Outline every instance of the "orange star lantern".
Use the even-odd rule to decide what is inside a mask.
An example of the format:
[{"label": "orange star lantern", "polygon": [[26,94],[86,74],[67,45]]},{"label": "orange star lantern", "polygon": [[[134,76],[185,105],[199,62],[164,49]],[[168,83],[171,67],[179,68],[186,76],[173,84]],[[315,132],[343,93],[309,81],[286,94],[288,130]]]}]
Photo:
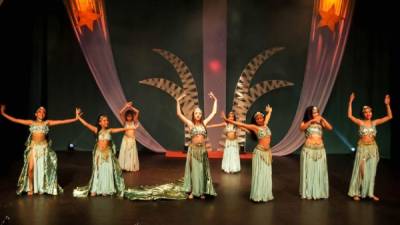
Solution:
[{"label": "orange star lantern", "polygon": [[341,0],[321,0],[319,10],[319,14],[321,18],[320,23],[319,21],[318,27],[328,27],[331,32],[335,31],[336,24],[342,19],[344,19],[340,14],[342,2]]},{"label": "orange star lantern", "polygon": [[87,26],[85,27],[92,32],[94,27],[94,23],[101,17],[101,14],[99,13],[97,8],[98,8],[96,0],[69,0],[71,4],[72,8],[73,18],[74,16],[75,25],[81,34],[83,27]]}]

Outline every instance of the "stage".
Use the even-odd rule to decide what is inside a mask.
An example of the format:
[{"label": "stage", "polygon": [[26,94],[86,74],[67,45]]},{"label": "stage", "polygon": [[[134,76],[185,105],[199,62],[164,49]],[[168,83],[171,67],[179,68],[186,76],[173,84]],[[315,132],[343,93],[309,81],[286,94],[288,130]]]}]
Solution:
[{"label": "stage", "polygon": [[[380,203],[367,200],[356,202],[346,195],[353,162],[352,155],[329,155],[328,160],[330,184],[330,198],[326,200],[310,201],[300,199],[298,195],[299,169],[299,157],[295,155],[273,159],[273,188],[274,200],[267,203],[254,203],[249,200],[249,196],[251,177],[251,160],[242,160],[242,172],[235,174],[226,174],[220,170],[221,159],[210,159],[213,180],[218,194],[216,198],[175,201],[132,201],[111,197],[91,197],[79,199],[72,197],[72,191],[74,187],[84,185],[88,182],[90,175],[91,152],[58,152],[59,164],[58,174],[59,182],[64,189],[64,194],[56,197],[46,195],[29,197],[25,196],[16,196],[15,188],[22,161],[15,162],[1,178],[0,185],[0,216],[2,220],[7,215],[10,219],[8,224],[28,225],[81,224],[126,224],[157,225],[180,224],[184,225],[197,224],[221,225],[250,224],[258,225],[265,224],[302,224],[306,225],[319,224],[361,224],[365,225],[374,224],[400,224],[399,206],[400,208],[399,175],[388,160],[381,160],[379,165],[376,183],[376,193],[381,199]],[[123,173],[127,187],[149,184],[159,184],[175,180],[183,176],[185,160],[178,158],[168,158],[161,154],[156,154],[145,152],[140,152],[141,172],[131,173]]]}]

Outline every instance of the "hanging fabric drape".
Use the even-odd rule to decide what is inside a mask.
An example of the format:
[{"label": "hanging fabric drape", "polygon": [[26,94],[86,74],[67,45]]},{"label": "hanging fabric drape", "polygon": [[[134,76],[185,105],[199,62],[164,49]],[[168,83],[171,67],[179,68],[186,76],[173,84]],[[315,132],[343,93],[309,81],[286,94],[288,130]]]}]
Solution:
[{"label": "hanging fabric drape", "polygon": [[291,126],[283,139],[276,145],[272,149],[274,155],[279,156],[287,155],[293,152],[301,146],[305,140],[304,135],[299,129],[300,124],[303,118],[305,109],[311,105],[317,106],[322,114],[328,101],[338,73],[345,48],[350,27],[355,0],[314,0],[314,7],[306,67],[301,94],[296,113]]},{"label": "hanging fabric drape", "polygon": [[[74,31],[91,72],[97,84],[107,103],[119,120],[119,110],[127,101],[122,89],[118,75],[115,66],[112,51],[109,40],[109,36],[105,14],[105,6],[103,0],[64,0]],[[136,131],[136,139],[144,146],[152,151],[161,152],[165,152],[165,150],[141,125]]]}]

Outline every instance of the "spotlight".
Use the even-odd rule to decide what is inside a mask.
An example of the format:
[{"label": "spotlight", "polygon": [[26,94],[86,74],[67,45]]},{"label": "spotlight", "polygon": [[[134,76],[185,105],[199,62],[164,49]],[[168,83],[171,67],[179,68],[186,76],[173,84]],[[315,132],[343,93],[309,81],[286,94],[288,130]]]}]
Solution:
[{"label": "spotlight", "polygon": [[355,149],[354,147],[353,147],[351,147],[351,151],[353,151],[354,153]]},{"label": "spotlight", "polygon": [[67,145],[69,146],[67,147],[68,151],[74,151],[75,149],[74,150],[75,146],[73,143],[71,143]]}]

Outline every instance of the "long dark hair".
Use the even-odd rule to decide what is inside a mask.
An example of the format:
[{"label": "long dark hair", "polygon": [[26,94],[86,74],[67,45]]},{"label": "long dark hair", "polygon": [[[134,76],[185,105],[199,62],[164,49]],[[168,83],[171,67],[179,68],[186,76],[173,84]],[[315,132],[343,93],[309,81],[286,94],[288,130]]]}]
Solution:
[{"label": "long dark hair", "polygon": [[312,118],[313,120],[313,109],[317,107],[314,106],[308,106],[305,111],[304,115],[303,120],[304,123],[310,121]]},{"label": "long dark hair", "polygon": [[205,126],[203,120],[203,115],[204,117],[203,112],[199,107],[197,107],[193,110],[192,114],[192,118],[191,119],[193,123],[194,124],[195,124],[194,113],[196,108],[199,108],[201,110],[202,114],[200,121],[200,123],[204,126]]}]

